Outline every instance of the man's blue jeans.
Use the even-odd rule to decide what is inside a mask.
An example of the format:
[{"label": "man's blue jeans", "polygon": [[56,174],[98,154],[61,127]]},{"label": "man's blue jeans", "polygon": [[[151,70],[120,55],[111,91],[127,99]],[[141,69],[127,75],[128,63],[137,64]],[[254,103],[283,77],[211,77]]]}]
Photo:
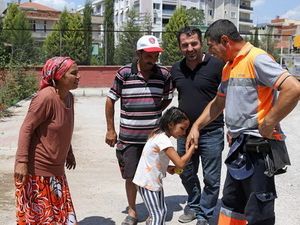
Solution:
[{"label": "man's blue jeans", "polygon": [[[185,211],[194,211],[198,220],[204,219],[209,220],[212,216],[217,203],[219,194],[220,182],[222,159],[222,151],[224,147],[224,128],[216,128],[218,129],[201,134],[201,131],[198,144],[198,148],[195,152],[190,161],[185,167],[183,172],[180,176],[183,184],[188,194],[188,199]],[[181,138],[177,140],[177,150],[180,156],[185,153],[185,138]],[[199,179],[197,175],[200,161],[200,157],[202,166],[204,187],[201,193],[201,189]]]}]

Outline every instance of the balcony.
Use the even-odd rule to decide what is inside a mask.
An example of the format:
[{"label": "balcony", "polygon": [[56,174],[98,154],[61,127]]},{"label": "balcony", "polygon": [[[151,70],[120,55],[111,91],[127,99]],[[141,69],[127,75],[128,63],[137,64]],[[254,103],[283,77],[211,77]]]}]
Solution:
[{"label": "balcony", "polygon": [[164,4],[171,3],[176,3],[177,5],[178,1],[176,0],[164,0],[163,2]]},{"label": "balcony", "polygon": [[175,10],[162,10],[162,14],[165,16],[172,16]]},{"label": "balcony", "polygon": [[239,22],[249,23],[253,23],[253,20],[246,18],[239,18]]},{"label": "balcony", "polygon": [[249,11],[253,11],[253,7],[244,5],[240,5],[240,9],[249,10]]}]

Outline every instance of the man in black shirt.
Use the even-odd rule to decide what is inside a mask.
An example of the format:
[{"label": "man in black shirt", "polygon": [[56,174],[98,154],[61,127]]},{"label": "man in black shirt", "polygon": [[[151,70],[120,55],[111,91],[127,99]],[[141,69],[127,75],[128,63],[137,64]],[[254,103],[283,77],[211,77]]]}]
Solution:
[{"label": "man in black shirt", "polygon": [[[208,225],[209,220],[212,216],[218,199],[220,183],[222,156],[222,151],[224,147],[224,142],[223,115],[221,115],[202,130],[198,143],[198,149],[189,162],[180,176],[183,184],[188,194],[187,204],[184,211],[184,214],[179,217],[179,222],[186,223],[191,221],[197,219],[197,225]],[[177,62],[172,66],[171,73],[174,84],[178,92],[178,96],[179,108],[186,112],[193,124],[211,100],[215,97],[221,78],[222,69],[224,65],[220,60],[206,53],[202,53],[202,45],[201,32],[198,28],[186,27],[179,31],[177,37],[180,50],[185,57],[181,61]],[[183,155],[185,151],[185,138],[177,139],[177,147],[179,154]],[[201,193],[200,181],[197,174],[201,157],[204,186]]]}]

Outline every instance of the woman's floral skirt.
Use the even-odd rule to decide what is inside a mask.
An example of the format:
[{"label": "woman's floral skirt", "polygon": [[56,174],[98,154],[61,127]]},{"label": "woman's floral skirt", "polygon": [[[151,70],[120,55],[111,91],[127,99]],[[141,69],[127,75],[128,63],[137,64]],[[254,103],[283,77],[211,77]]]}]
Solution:
[{"label": "woman's floral skirt", "polygon": [[55,225],[73,225],[77,224],[76,217],[67,181],[66,176],[55,176],[49,177],[37,176],[33,176],[29,175],[28,180],[25,184],[17,182],[15,183],[16,187],[16,219],[18,225],[36,225],[40,224]]}]

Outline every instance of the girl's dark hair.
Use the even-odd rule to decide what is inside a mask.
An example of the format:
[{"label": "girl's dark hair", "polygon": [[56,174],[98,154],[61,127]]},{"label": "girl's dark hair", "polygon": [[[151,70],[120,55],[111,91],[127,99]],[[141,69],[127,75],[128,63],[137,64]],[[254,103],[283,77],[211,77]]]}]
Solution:
[{"label": "girl's dark hair", "polygon": [[169,133],[169,126],[172,122],[174,125],[186,120],[190,120],[189,119],[185,112],[180,109],[176,107],[172,107],[166,110],[166,111],[161,118],[157,129],[156,129],[149,135],[150,137],[156,134],[164,132]]}]

